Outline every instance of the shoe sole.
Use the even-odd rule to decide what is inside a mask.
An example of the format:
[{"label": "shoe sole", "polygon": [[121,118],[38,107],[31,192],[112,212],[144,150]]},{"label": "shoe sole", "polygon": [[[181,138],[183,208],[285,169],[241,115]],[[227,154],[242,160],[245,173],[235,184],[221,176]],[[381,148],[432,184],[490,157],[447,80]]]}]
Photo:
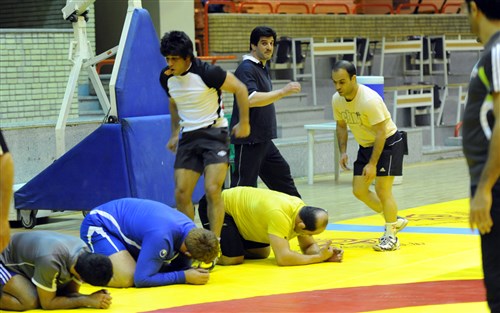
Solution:
[{"label": "shoe sole", "polygon": [[396,232],[395,232],[396,234],[404,229],[407,225],[409,221],[407,219],[403,218],[402,217],[403,222],[401,226],[398,228],[396,228]]},{"label": "shoe sole", "polygon": [[398,244],[395,249],[387,250],[389,249],[383,249],[378,246],[373,246],[373,249],[378,252],[388,252],[395,251],[400,249],[400,245]]},{"label": "shoe sole", "polygon": [[395,245],[395,248],[388,250],[390,249],[384,249],[377,245],[372,246],[375,251],[382,252],[388,252],[395,251],[400,249],[400,244],[399,240],[398,240]]}]

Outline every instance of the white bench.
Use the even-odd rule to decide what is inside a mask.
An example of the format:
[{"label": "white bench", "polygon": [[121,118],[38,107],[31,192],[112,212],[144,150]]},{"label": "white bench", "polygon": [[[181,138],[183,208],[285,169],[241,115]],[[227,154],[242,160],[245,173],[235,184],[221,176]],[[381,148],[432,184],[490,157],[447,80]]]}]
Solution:
[{"label": "white bench", "polygon": [[[383,77],[384,64],[385,54],[403,54],[405,55],[409,53],[419,53],[419,59],[418,63],[419,67],[419,73],[420,81],[424,81],[424,74],[423,67],[424,63],[423,56],[423,35],[419,39],[411,40],[406,39],[402,40],[388,41],[385,36],[382,39],[380,72],[379,75]],[[406,74],[406,61],[403,62],[404,68],[403,70]]]},{"label": "white bench", "polygon": [[[397,109],[410,108],[411,110],[411,126],[416,128],[415,117],[415,111],[417,107],[428,107],[430,110],[431,146],[434,151],[435,145],[435,132],[434,113],[435,115],[434,106],[434,95],[433,91],[434,85],[401,85],[403,86],[386,87],[384,91],[393,93],[393,107],[392,118],[395,124],[397,121]],[[424,92],[424,90],[430,90],[430,92]],[[419,93],[410,93],[416,91]]]}]

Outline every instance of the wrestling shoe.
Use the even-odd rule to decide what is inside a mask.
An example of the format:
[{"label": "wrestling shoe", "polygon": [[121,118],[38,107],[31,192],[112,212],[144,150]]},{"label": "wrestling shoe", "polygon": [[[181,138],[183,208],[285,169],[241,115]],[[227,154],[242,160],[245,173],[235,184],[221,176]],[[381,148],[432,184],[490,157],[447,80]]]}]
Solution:
[{"label": "wrestling shoe", "polygon": [[399,249],[400,245],[399,241],[397,237],[389,236],[383,236],[379,239],[379,243],[373,246],[374,251],[380,251],[382,252],[387,251],[394,251]]}]

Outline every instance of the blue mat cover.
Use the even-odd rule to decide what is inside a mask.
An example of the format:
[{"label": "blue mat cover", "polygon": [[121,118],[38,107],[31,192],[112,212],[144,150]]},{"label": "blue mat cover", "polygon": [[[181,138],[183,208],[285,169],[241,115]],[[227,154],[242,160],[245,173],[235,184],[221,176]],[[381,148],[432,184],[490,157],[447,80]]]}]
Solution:
[{"label": "blue mat cover", "polygon": [[76,210],[89,210],[100,204],[118,198],[132,196],[130,188],[125,157],[123,151],[123,138],[120,124],[104,124],[27,183],[15,193],[15,209]]},{"label": "blue mat cover", "polygon": [[[154,116],[127,118],[122,120],[125,145],[125,151],[126,152],[133,197],[150,199],[162,202],[172,207],[175,207],[175,200],[174,193],[175,187],[173,166],[176,155],[165,147],[171,134],[170,115],[160,115]],[[204,182],[202,176],[193,194],[193,201],[197,202],[204,193]]]},{"label": "blue mat cover", "polygon": [[115,87],[118,116],[119,119],[130,117],[154,115],[169,114],[169,103],[167,95],[159,82],[160,71],[166,66],[166,61],[160,52],[160,48],[159,39],[147,10],[143,9],[135,9],[132,18],[123,54]]}]

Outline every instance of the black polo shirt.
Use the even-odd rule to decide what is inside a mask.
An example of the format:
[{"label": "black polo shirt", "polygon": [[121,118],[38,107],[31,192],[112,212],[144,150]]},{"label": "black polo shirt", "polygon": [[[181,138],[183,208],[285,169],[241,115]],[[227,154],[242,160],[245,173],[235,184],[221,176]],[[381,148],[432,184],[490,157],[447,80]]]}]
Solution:
[{"label": "black polo shirt", "polygon": [[[232,144],[247,144],[265,142],[277,138],[277,130],[276,115],[274,103],[265,106],[250,108],[249,112],[251,131],[250,135],[246,138],[239,138],[231,137]],[[272,87],[271,78],[269,74],[269,62],[264,66],[256,59],[250,56],[246,56],[235,72],[235,76],[247,86],[249,97],[256,92],[267,92],[272,91]],[[234,102],[230,126],[231,130],[239,120],[239,112],[236,99],[235,98]]]}]

